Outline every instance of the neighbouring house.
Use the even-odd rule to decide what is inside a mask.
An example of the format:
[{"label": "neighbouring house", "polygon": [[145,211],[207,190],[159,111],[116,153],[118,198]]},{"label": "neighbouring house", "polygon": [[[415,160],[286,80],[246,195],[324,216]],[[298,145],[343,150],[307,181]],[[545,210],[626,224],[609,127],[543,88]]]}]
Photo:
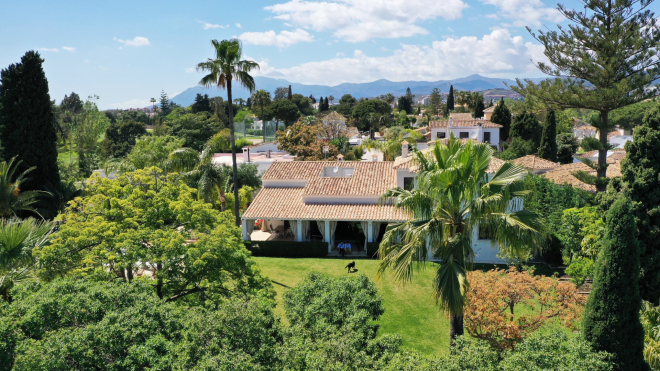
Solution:
[{"label": "neighbouring house", "polygon": [[[274,163],[279,162],[289,162],[294,161],[295,157],[287,152],[279,150],[277,146],[277,141],[272,141],[244,147],[242,149],[242,153],[236,153],[236,159],[237,165],[244,163],[252,163],[257,164],[259,173],[262,174]],[[219,165],[223,164],[228,166],[232,166],[232,153],[215,153],[212,160],[212,164]]]},{"label": "neighbouring house", "polygon": [[573,133],[575,137],[581,140],[587,137],[596,137],[598,130],[596,127],[586,124],[581,124],[583,125],[575,126],[573,129]]},{"label": "neighbouring house", "polygon": [[[403,144],[402,154],[393,161],[370,161],[354,162],[330,161],[276,162],[262,176],[263,187],[242,216],[243,239],[251,240],[253,236],[265,236],[270,240],[285,239],[299,241],[323,241],[328,243],[328,254],[337,255],[336,245],[340,242],[350,241],[356,247],[362,247],[361,255],[365,255],[365,243],[380,242],[388,224],[403,222],[410,216],[388,204],[379,204],[379,198],[386,190],[397,187],[413,189],[418,170],[416,158],[409,152],[408,145]],[[488,263],[505,263],[497,255],[499,249],[491,247],[491,241],[474,230],[475,262]],[[492,176],[505,162],[493,157],[488,172]],[[261,232],[253,230],[256,220],[263,220]],[[432,148],[426,148],[421,152],[427,155]]]},{"label": "neighbouring house", "polygon": [[[616,148],[624,148],[626,142],[633,140],[632,131],[616,127],[613,131],[609,132],[607,138],[607,142]],[[575,126],[573,130],[574,136],[581,140],[587,137],[592,137],[599,138],[599,130],[595,127],[590,125],[582,124],[584,125]]]},{"label": "neighbouring house", "polygon": [[484,110],[484,119],[490,121],[493,113],[496,107],[495,105],[492,106],[485,109]]},{"label": "neighbouring house", "polygon": [[450,120],[430,121],[429,128],[431,132],[431,141],[440,140],[449,138],[451,132],[457,138],[486,143],[499,147],[500,139],[499,131],[503,127],[488,120],[478,119],[456,119],[450,115]]},{"label": "neighbouring house", "polygon": [[555,169],[560,166],[560,164],[541,158],[536,155],[529,155],[512,160],[511,162],[526,169],[530,172],[534,174],[541,174],[551,170]]}]

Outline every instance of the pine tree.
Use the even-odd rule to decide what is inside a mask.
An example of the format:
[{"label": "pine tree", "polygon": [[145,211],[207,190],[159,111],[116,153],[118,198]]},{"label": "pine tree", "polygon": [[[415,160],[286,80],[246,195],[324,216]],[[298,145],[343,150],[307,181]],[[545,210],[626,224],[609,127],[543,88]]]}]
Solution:
[{"label": "pine tree", "polygon": [[287,98],[288,100],[292,100],[292,92],[291,85],[288,86],[288,91]]},{"label": "pine tree", "polygon": [[500,139],[503,141],[507,141],[510,135],[509,133],[511,125],[512,117],[511,112],[505,104],[503,98],[501,98],[494,110],[491,118],[491,122],[501,125],[502,127],[500,130]]},{"label": "pine tree", "polygon": [[170,102],[167,94],[163,91],[161,91],[160,101],[160,105],[161,115],[165,116],[169,114],[171,111]]},{"label": "pine tree", "polygon": [[553,162],[557,162],[556,122],[555,116],[555,112],[552,110],[550,110],[547,115],[541,139],[541,143],[539,147],[538,157],[549,160]]},{"label": "pine tree", "polygon": [[627,154],[621,165],[622,179],[627,185],[629,196],[633,203],[633,211],[636,221],[636,232],[640,243],[642,275],[640,279],[640,290],[642,298],[657,305],[660,300],[660,107],[656,106],[646,114],[642,125],[635,128],[632,142],[627,143],[626,148]]},{"label": "pine tree", "polygon": [[480,118],[484,117],[484,109],[485,109],[483,100],[478,100],[475,105],[473,116],[476,119],[480,119]]},{"label": "pine tree", "polygon": [[52,110],[52,105],[49,94],[48,82],[42,67],[43,60],[38,52],[28,51],[21,59],[21,63],[13,64],[0,72],[0,142],[4,147],[3,152],[4,160],[8,161],[16,155],[21,162],[16,169],[17,175],[32,167],[36,167],[28,176],[32,179],[21,186],[21,190],[42,190],[47,185],[58,185],[60,180],[57,161],[57,136],[54,116]]},{"label": "pine tree", "polygon": [[453,85],[450,85],[450,88],[447,99],[447,110],[449,111],[454,110],[454,92]]},{"label": "pine tree", "polygon": [[329,105],[329,100],[327,96],[325,99],[324,106],[324,110],[327,111],[328,111],[330,106]]},{"label": "pine tree", "polygon": [[[539,31],[539,35],[531,34],[544,45],[544,53],[551,64],[537,63],[538,68],[544,73],[557,78],[544,80],[537,84],[529,80],[521,81],[512,89],[522,95],[534,97],[540,103],[559,108],[581,108],[597,111],[600,116],[598,128],[602,147],[599,151],[597,178],[606,178],[607,138],[610,129],[609,116],[610,111],[636,103],[655,96],[656,90],[647,88],[660,77],[660,62],[657,58],[657,51],[660,47],[660,30],[657,26],[655,15],[647,8],[653,1],[643,0],[591,0],[583,1],[584,9],[574,10],[559,5],[558,9],[572,24],[557,31]],[[598,181],[597,185],[599,192],[606,189],[606,181]]]},{"label": "pine tree", "polygon": [[584,336],[597,351],[606,351],[612,354],[616,370],[628,370],[632,371],[649,370],[643,356],[644,344],[644,333],[639,316],[641,304],[638,281],[640,266],[639,246],[635,234],[635,223],[631,208],[631,202],[626,198],[621,198],[612,205],[607,215],[606,235],[603,247],[595,264],[595,271],[592,289],[586,305],[582,324]]}]

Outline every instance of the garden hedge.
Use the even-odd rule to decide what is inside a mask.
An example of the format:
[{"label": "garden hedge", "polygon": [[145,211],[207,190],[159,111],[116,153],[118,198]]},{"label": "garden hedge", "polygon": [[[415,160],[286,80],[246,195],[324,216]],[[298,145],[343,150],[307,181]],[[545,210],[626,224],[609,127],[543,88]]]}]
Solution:
[{"label": "garden hedge", "polygon": [[253,256],[274,257],[325,257],[328,252],[328,246],[327,242],[304,242],[282,241],[245,241],[245,245],[248,250],[251,251]]}]

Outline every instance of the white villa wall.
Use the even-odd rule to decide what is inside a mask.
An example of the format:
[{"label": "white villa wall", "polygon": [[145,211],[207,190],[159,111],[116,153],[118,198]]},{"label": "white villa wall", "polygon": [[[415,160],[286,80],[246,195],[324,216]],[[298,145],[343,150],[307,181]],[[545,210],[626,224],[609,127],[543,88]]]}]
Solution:
[{"label": "white villa wall", "polygon": [[404,187],[404,178],[409,177],[416,177],[416,174],[411,172],[407,169],[397,169],[396,174],[397,172],[397,185],[400,189]]},{"label": "white villa wall", "polygon": [[257,153],[266,152],[269,150],[272,152],[281,152],[278,148],[276,142],[272,141],[248,147],[250,148],[250,153]]},{"label": "white villa wall", "polygon": [[[480,128],[478,127],[453,127],[451,128],[434,128],[430,130],[432,134],[431,139],[433,141],[437,139],[437,133],[444,132],[448,139],[449,135],[450,130],[456,138],[460,138],[460,132],[469,132],[469,138],[481,142],[484,136],[479,134]],[[498,145],[500,141],[499,134],[499,128],[482,128],[484,133],[488,132],[491,133],[491,137],[490,142],[491,145]]]}]

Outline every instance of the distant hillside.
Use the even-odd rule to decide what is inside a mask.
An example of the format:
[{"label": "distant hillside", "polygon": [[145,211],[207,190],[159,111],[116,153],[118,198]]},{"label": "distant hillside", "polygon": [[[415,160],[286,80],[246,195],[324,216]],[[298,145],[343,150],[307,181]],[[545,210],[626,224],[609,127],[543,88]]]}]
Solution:
[{"label": "distant hillside", "polygon": [[[492,94],[492,96],[517,96],[513,91],[507,89],[505,84],[514,84],[515,80],[483,77],[479,75],[472,75],[463,78],[448,80],[441,80],[432,82],[426,81],[414,81],[394,82],[383,79],[367,83],[344,83],[336,86],[316,85],[309,85],[297,83],[292,83],[286,80],[259,76],[255,77],[256,89],[263,89],[272,93],[278,87],[291,85],[293,93],[297,93],[307,96],[311,94],[318,98],[333,95],[337,101],[343,94],[350,94],[357,98],[374,97],[384,94],[391,93],[397,96],[405,94],[407,88],[410,88],[413,94],[429,94],[433,88],[438,88],[444,93],[448,93],[450,85],[453,85],[455,90],[483,91],[490,90],[496,91],[501,94]],[[196,94],[207,94],[212,97],[217,96],[226,97],[226,91],[217,89],[197,86],[186,89],[181,93],[171,98],[172,101],[183,106],[187,106],[193,103]],[[247,90],[240,88],[234,88],[233,97],[246,99],[250,96]]]}]

